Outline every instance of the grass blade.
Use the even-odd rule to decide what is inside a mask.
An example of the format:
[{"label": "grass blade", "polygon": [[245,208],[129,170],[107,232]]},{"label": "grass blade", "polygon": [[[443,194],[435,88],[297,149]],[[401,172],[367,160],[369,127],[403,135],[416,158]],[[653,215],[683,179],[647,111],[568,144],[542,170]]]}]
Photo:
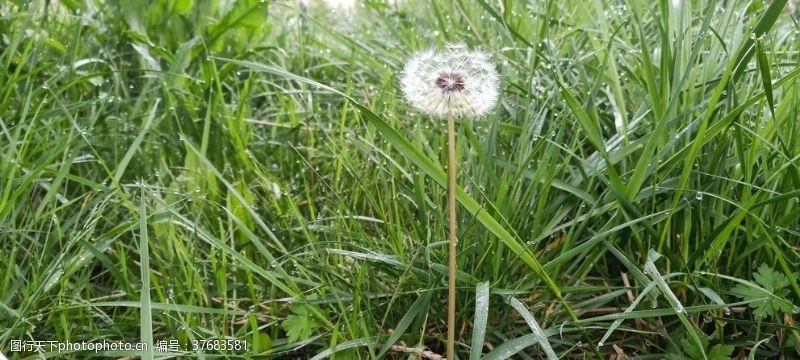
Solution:
[{"label": "grass blade", "polygon": [[477,284],[476,290],[475,313],[473,328],[473,332],[470,355],[470,360],[479,360],[482,350],[486,331],[489,309],[490,285],[488,281]]},{"label": "grass blade", "polygon": [[558,357],[547,339],[545,332],[541,328],[533,316],[524,304],[514,297],[509,297],[508,300],[509,304],[520,314],[531,329],[536,339],[544,351],[548,359],[549,360],[557,360]]},{"label": "grass blade", "polygon": [[406,331],[413,321],[428,308],[432,292],[426,291],[421,294],[417,299],[409,308],[405,315],[400,320],[394,328],[394,331],[382,346],[382,348],[377,358],[380,358],[385,355],[399,338],[406,333]]},{"label": "grass blade", "polygon": [[159,99],[156,99],[152,109],[139,133],[128,149],[115,170],[113,179],[116,184],[122,177],[128,165],[135,154],[138,150],[145,136],[150,129],[156,114],[159,103]]},{"label": "grass blade", "polygon": [[152,307],[150,295],[150,262],[148,245],[149,241],[147,225],[148,220],[146,206],[144,184],[141,188],[139,211],[139,235],[140,241],[139,248],[141,276],[142,282],[140,296],[141,308],[140,306],[141,341],[146,344],[146,349],[142,355],[142,359],[147,359],[151,360],[154,358],[153,339],[152,312]]},{"label": "grass blade", "polygon": [[756,40],[757,63],[761,76],[762,84],[769,107],[770,113],[774,120],[775,116],[775,108],[773,94],[772,83],[769,62],[765,53],[763,44],[763,40],[760,38]]}]

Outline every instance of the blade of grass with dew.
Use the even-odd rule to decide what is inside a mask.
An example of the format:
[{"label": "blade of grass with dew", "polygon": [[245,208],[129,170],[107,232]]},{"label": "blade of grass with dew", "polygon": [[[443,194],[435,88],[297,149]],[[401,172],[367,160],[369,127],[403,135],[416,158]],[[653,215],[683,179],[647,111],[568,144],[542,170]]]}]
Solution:
[{"label": "blade of grass with dew", "polygon": [[788,0],[773,0],[762,17],[756,25],[751,36],[746,41],[737,54],[734,64],[736,64],[735,72],[733,76],[734,81],[741,77],[747,69],[747,65],[754,54],[754,44],[756,40],[760,38],[772,28],[786,6]]},{"label": "blade of grass with dew", "polygon": [[[699,287],[697,290],[708,298],[713,302],[718,305],[722,306],[726,306],[726,304],[721,297],[717,292],[709,288],[705,287]],[[723,307],[724,311],[726,315],[730,315],[730,309],[727,307]]]},{"label": "blade of grass with dew", "polygon": [[147,207],[146,209],[144,184],[142,184],[140,189],[139,220],[139,237],[140,241],[139,248],[141,276],[142,285],[140,295],[140,308],[141,340],[146,346],[142,355],[142,359],[154,360],[152,313],[152,307],[150,295],[150,259],[148,245],[149,245]]},{"label": "blade of grass with dew", "polygon": [[768,60],[764,50],[763,39],[756,39],[756,44],[757,66],[759,70],[765,95],[767,100],[769,110],[773,120],[775,119],[775,107],[769,61]]},{"label": "blade of grass with dew", "polygon": [[479,283],[476,288],[475,311],[472,339],[471,343],[469,360],[476,360],[480,359],[485,337],[488,318],[490,299],[490,283],[488,281]]},{"label": "blade of grass with dew", "polygon": [[[651,282],[646,285],[635,299],[631,303],[621,314],[630,313],[634,311],[634,310],[645,296],[649,295],[652,289],[656,288],[657,284],[655,282]],[[604,346],[605,342],[612,334],[622,323],[626,319],[620,318],[615,320],[608,328],[605,333],[598,342],[597,346],[600,347]]]},{"label": "blade of grass with dew", "polygon": [[704,359],[707,359],[704,346],[699,333],[695,326],[686,316],[686,311],[684,306],[675,295],[659,272],[654,263],[661,255],[654,250],[650,249],[647,256],[647,260],[644,267],[646,273],[650,275],[661,292],[666,298],[681,321],[692,339],[698,347]]},{"label": "blade of grass with dew", "polygon": [[546,335],[530,312],[524,304],[514,297],[507,298],[507,302],[521,315],[532,331],[537,343],[541,346],[548,360],[557,360],[558,357],[547,339]]},{"label": "blade of grass with dew", "polygon": [[522,336],[504,342],[496,347],[488,354],[481,359],[483,360],[503,360],[507,359],[538,342],[538,337],[534,334],[530,334]]}]

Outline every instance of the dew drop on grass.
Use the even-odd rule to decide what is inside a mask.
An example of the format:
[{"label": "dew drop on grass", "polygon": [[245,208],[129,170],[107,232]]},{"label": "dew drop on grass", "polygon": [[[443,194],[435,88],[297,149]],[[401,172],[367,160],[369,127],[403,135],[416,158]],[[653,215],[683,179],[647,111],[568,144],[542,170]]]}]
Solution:
[{"label": "dew drop on grass", "polygon": [[702,200],[704,195],[702,191],[696,193],[695,198],[698,200]]}]

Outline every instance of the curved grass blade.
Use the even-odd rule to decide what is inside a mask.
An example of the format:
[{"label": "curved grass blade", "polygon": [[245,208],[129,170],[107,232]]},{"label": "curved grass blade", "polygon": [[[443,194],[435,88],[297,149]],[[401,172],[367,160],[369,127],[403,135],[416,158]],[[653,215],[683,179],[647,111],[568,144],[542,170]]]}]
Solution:
[{"label": "curved grass blade", "polygon": [[378,359],[387,353],[397,340],[403,335],[414,320],[428,308],[432,292],[426,291],[421,294],[417,299],[409,308],[405,315],[400,319],[392,334],[386,341],[378,355]]},{"label": "curved grass blade", "polygon": [[523,318],[530,328],[534,335],[536,342],[538,342],[544,351],[548,359],[549,360],[557,360],[558,357],[547,339],[546,335],[530,312],[524,304],[514,297],[509,297],[507,301]]},{"label": "curved grass blade", "polygon": [[475,315],[473,327],[473,332],[470,355],[470,360],[479,360],[481,354],[486,331],[489,307],[490,287],[488,281],[479,284],[476,288]]},{"label": "curved grass blade", "polygon": [[505,342],[498,346],[483,358],[483,360],[502,360],[507,359],[537,342],[537,336],[534,334],[529,334]]}]

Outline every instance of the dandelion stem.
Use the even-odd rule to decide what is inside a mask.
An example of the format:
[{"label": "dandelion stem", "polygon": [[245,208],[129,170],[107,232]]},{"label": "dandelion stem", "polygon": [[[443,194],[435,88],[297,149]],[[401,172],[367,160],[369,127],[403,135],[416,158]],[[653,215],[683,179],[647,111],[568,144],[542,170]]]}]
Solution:
[{"label": "dandelion stem", "polygon": [[454,352],[455,337],[456,289],[456,246],[457,242],[456,235],[456,177],[455,120],[454,115],[448,115],[448,199],[449,221],[449,251],[448,286],[448,321],[447,344],[447,359],[455,359]]}]

